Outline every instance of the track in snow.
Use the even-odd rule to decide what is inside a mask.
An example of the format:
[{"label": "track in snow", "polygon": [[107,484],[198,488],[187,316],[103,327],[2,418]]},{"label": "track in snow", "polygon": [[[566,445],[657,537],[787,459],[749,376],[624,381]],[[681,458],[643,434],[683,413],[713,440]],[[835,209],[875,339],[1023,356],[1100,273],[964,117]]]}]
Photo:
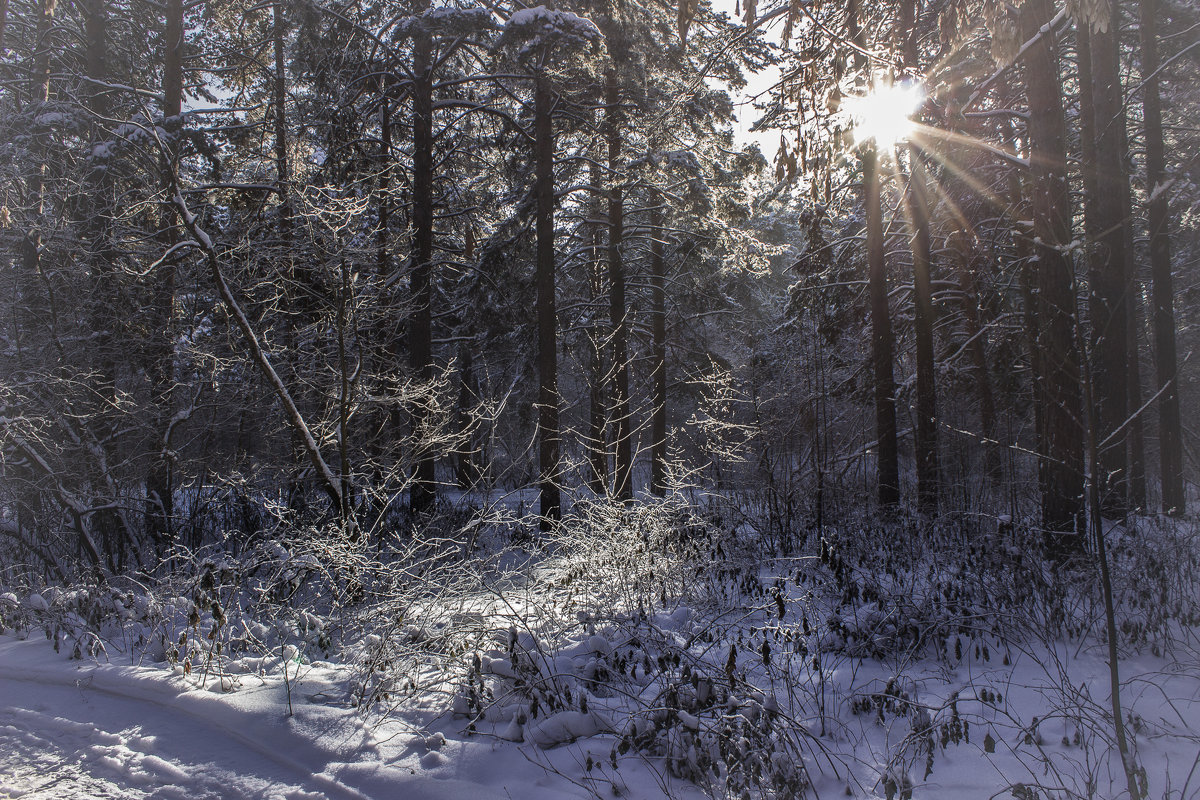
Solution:
[{"label": "track in snow", "polygon": [[140,700],[92,688],[85,677],[72,687],[35,679],[21,680],[8,675],[0,678],[0,798],[78,798],[184,800],[272,798],[282,800],[317,800],[328,795],[312,788],[313,776],[302,769],[230,741],[229,733],[199,717],[151,700]]}]

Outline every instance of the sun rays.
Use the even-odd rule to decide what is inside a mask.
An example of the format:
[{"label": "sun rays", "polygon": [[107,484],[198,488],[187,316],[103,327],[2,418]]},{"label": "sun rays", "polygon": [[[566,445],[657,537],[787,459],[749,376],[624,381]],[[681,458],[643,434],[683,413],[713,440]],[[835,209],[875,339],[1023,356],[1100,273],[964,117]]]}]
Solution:
[{"label": "sun rays", "polygon": [[913,117],[924,102],[925,94],[921,85],[916,83],[893,83],[879,85],[864,96],[847,98],[846,110],[851,122],[856,144],[872,141],[879,147],[891,147],[909,138],[914,131],[917,124]]}]

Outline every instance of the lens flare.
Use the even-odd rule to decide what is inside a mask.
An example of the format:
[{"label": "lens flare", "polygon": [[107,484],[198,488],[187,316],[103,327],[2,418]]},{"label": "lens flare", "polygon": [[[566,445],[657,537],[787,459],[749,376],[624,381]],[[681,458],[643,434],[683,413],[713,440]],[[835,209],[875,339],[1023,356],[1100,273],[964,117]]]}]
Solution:
[{"label": "lens flare", "polygon": [[872,140],[879,146],[886,147],[894,145],[910,137],[917,125],[912,117],[924,102],[925,96],[922,87],[916,83],[899,83],[901,84],[878,85],[865,96],[846,98],[846,111],[853,126],[853,132],[856,144]]}]

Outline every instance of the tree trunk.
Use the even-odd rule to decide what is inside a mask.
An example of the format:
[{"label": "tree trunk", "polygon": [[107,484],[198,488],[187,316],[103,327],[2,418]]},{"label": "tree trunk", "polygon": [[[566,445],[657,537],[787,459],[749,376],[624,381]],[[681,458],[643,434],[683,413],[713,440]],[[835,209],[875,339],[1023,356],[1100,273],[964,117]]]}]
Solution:
[{"label": "tree trunk", "polygon": [[[151,312],[152,317],[151,334],[153,338],[147,370],[150,386],[150,399],[155,416],[150,467],[146,482],[147,531],[162,545],[173,537],[173,500],[174,478],[171,449],[171,442],[174,378],[174,349],[171,331],[174,305],[176,270],[174,258],[167,258],[157,269]],[[160,237],[165,251],[177,242],[176,215],[171,198],[175,185],[173,174],[177,167],[178,153],[177,143],[183,94],[182,61],[184,41],[183,18],[183,0],[167,0],[164,44],[163,103],[163,127],[167,137],[161,165],[161,189],[165,196],[160,217]]]},{"label": "tree trunk", "polygon": [[[297,275],[292,226],[291,187],[292,177],[290,171],[286,106],[287,100],[285,62],[285,24],[283,4],[277,0],[272,5],[272,43],[274,62],[274,73],[271,85],[272,95],[272,120],[276,174],[275,187],[279,200],[277,215],[280,254],[279,269],[288,281],[296,281]],[[292,293],[284,291],[281,299],[284,352],[281,358],[286,372],[300,387],[304,383],[296,379],[299,374],[298,358],[295,332],[296,324],[295,315],[300,310],[293,305]],[[305,507],[305,493],[298,466],[289,475],[286,491],[288,507],[294,512],[299,512]],[[288,440],[294,464],[299,465],[305,460],[303,444],[295,427],[288,427]],[[296,397],[303,407],[303,397]]]},{"label": "tree trunk", "polygon": [[[395,303],[391,303],[398,293],[392,276],[391,239],[390,235],[393,152],[391,117],[390,75],[380,80],[378,89],[380,101],[379,116],[380,138],[378,156],[379,168],[379,181],[377,195],[377,214],[375,279],[382,295],[381,302],[390,305],[389,313],[381,315],[375,333],[378,348],[373,351],[383,392],[393,398],[380,411],[378,430],[383,434],[373,437],[372,449],[379,462],[374,468],[382,485],[387,461],[394,463],[399,460],[393,449],[396,440],[401,438],[403,421],[395,398],[398,394],[398,382],[395,377],[396,367],[401,362],[402,350],[400,328],[395,319]],[[384,500],[384,507],[391,502]]]},{"label": "tree trunk", "polygon": [[[290,194],[291,173],[288,159],[286,109],[287,96],[286,91],[285,50],[284,45],[285,25],[281,0],[277,0],[272,5],[273,24],[272,39],[275,70],[272,83],[273,99],[273,107],[274,143],[277,175],[276,180],[276,187],[280,200],[280,228],[290,228],[291,221]],[[290,237],[284,231],[285,247],[290,243],[286,240]]]},{"label": "tree trunk", "polygon": [[[91,166],[85,177],[86,194],[83,227],[91,273],[91,308],[89,313],[94,331],[95,377],[92,387],[94,399],[89,426],[98,444],[98,451],[107,455],[113,409],[117,403],[116,382],[116,357],[114,351],[114,331],[118,324],[118,294],[116,290],[114,270],[118,255],[112,234],[113,205],[115,201],[111,176],[104,159],[95,157],[91,157],[102,162]],[[108,19],[107,0],[88,0],[84,6],[87,49],[87,76],[92,80],[85,93],[87,108],[92,118],[92,140],[96,145],[104,141],[103,121],[110,115],[106,90],[100,85],[108,77]],[[97,484],[108,488],[108,507],[96,512],[93,522],[111,566],[126,559],[128,545],[136,548],[123,512],[118,507],[113,477],[102,463],[98,467]]]},{"label": "tree trunk", "polygon": [[661,195],[655,192],[651,214],[651,249],[650,256],[651,276],[652,356],[653,394],[651,432],[651,492],[657,496],[664,496],[666,489],[667,423],[666,414],[667,391],[666,368],[666,315],[665,262],[663,254],[663,212]]},{"label": "tree trunk", "polygon": [[[43,218],[45,211],[44,187],[47,165],[47,153],[40,131],[35,131],[30,144],[31,155],[34,162],[28,186],[30,221],[22,246],[23,283],[27,290],[24,304],[28,310],[35,291],[33,287],[38,280],[42,270]],[[41,0],[41,12],[37,22],[30,70],[33,88],[33,106],[37,108],[49,102],[51,77],[50,68],[51,45],[50,38],[56,12],[57,0]]]},{"label": "tree trunk", "polygon": [[883,233],[881,189],[876,148],[873,142],[865,145],[862,156],[865,194],[872,352],[878,461],[877,474],[879,504],[887,511],[899,504],[899,474],[893,355],[894,342],[890,320]]},{"label": "tree trunk", "polygon": [[[1131,508],[1143,512],[1147,507],[1147,493],[1145,463],[1145,429],[1143,416],[1137,413],[1144,403],[1142,383],[1140,351],[1142,308],[1141,283],[1133,233],[1132,187],[1130,181],[1126,180],[1122,194],[1122,213],[1127,270],[1126,307],[1128,312],[1127,329],[1128,398],[1127,409],[1130,416],[1128,433],[1129,453],[1128,499]],[[1129,153],[1128,134],[1123,113],[1121,153]]]},{"label": "tree trunk", "polygon": [[[1017,224],[1013,226],[1012,240],[1015,262],[1020,264],[1019,279],[1023,310],[1023,325],[1030,364],[1030,389],[1034,428],[1037,484],[1040,497],[1045,497],[1049,491],[1046,467],[1045,407],[1043,359],[1039,350],[1039,322],[1037,306],[1037,277],[1034,270],[1032,232]],[[1009,216],[1014,221],[1030,219],[1032,214],[1021,172],[1009,168],[1007,182],[1008,201],[1010,208]],[[1016,132],[1007,117],[1001,123],[1002,135],[1013,155],[1021,157],[1022,152]],[[1011,96],[1005,81],[1000,94],[1005,97]],[[1024,155],[1029,156],[1027,140]]]},{"label": "tree trunk", "polygon": [[472,408],[478,395],[474,380],[472,357],[474,342],[469,341],[460,350],[459,393],[456,412],[460,441],[456,455],[456,482],[459,488],[465,491],[471,489],[479,479],[481,470],[478,461],[478,448],[475,434],[476,422],[472,417]]},{"label": "tree trunk", "polygon": [[[112,182],[105,164],[93,164],[85,178],[86,210],[83,225],[87,242],[92,281],[92,305],[91,316],[95,334],[96,370],[95,394],[100,406],[97,418],[102,417],[115,400],[115,362],[112,346],[117,304],[113,283],[113,268],[117,255],[111,236],[112,202]],[[108,35],[106,0],[88,0],[84,6],[87,49],[87,76],[97,83],[89,83],[85,96],[88,111],[93,118],[92,141],[98,144],[104,140],[102,125],[109,112],[106,92],[98,85],[107,79]]]},{"label": "tree trunk", "polygon": [[[29,144],[32,167],[28,182],[28,202],[29,214],[28,227],[20,245],[21,271],[18,282],[20,297],[18,304],[21,314],[27,316],[29,327],[39,323],[44,314],[41,302],[34,303],[40,292],[38,286],[42,274],[43,220],[45,213],[44,189],[47,165],[47,154],[43,137],[35,127]],[[29,71],[32,85],[34,113],[50,100],[50,33],[53,27],[57,0],[42,0]],[[31,481],[29,488],[20,492],[17,501],[17,521],[19,528],[32,530],[37,524],[39,496]],[[85,546],[87,539],[81,532],[80,543]],[[23,326],[17,325],[18,338]],[[29,461],[34,461],[31,451]]]},{"label": "tree trunk", "polygon": [[[1041,36],[1027,52],[1024,72],[1029,109],[1028,131],[1032,177],[1030,185],[1034,240],[1031,261],[1037,276],[1038,349],[1042,374],[1038,390],[1043,411],[1043,434],[1045,445],[1042,521],[1051,554],[1059,556],[1082,551],[1084,514],[1083,491],[1084,470],[1080,359],[1074,336],[1076,322],[1073,266],[1064,249],[1070,241],[1071,206],[1066,177],[1066,129],[1058,73],[1056,44],[1051,33]],[[1031,39],[1051,22],[1054,10],[1052,0],[1028,0],[1021,9],[1025,38]]]},{"label": "tree trunk", "polygon": [[553,521],[561,519],[559,401],[557,385],[557,344],[554,235],[554,145],[552,119],[553,100],[545,83],[545,78],[539,75],[535,87],[535,116],[536,236],[537,240],[536,273],[539,390],[538,399],[538,419],[541,527],[548,530]]},{"label": "tree trunk", "polygon": [[[588,485],[597,496],[604,496],[608,490],[608,457],[606,393],[609,377],[606,367],[606,348],[599,314],[594,310],[589,315],[592,322],[589,338],[591,365],[589,385],[589,426],[586,446],[590,468],[588,472]],[[604,295],[604,266],[602,259],[603,225],[597,222],[590,225],[591,255],[589,266],[590,301],[594,302]],[[600,194],[602,180],[598,161],[593,159],[589,169],[590,183],[593,188],[594,205],[591,214],[597,220],[601,219],[603,212]]]},{"label": "tree trunk", "polygon": [[390,276],[389,231],[391,209],[390,204],[392,156],[391,108],[389,95],[390,81],[384,81],[380,88],[380,107],[379,114],[380,136],[380,145],[378,157],[380,162],[378,196],[378,227],[376,233],[376,276],[379,281],[386,282]]},{"label": "tree trunk", "polygon": [[[432,38],[423,32],[415,38],[413,48],[413,203],[412,207],[413,243],[411,289],[413,306],[409,329],[410,370],[424,385],[431,386],[433,378],[432,331],[433,187],[432,76]],[[419,513],[429,509],[435,498],[435,460],[424,439],[433,422],[423,404],[418,403],[412,413],[412,434],[417,455],[415,473],[410,495],[412,511]]]},{"label": "tree trunk", "polygon": [[616,71],[613,67],[607,74],[605,93],[605,136],[607,141],[610,189],[609,202],[608,277],[609,281],[610,323],[612,327],[612,354],[613,388],[612,403],[615,428],[615,469],[613,493],[616,498],[626,502],[632,499],[632,438],[630,412],[628,349],[628,326],[624,272],[621,251],[623,241],[624,195],[621,159],[622,135],[621,127],[620,94]]},{"label": "tree trunk", "polygon": [[916,383],[917,405],[916,454],[918,507],[921,513],[932,516],[937,513],[939,488],[937,434],[936,385],[933,337],[934,316],[931,281],[931,254],[926,170],[919,149],[911,145],[911,185],[908,197],[909,214],[912,226],[913,283],[914,295],[914,321],[916,344]]},{"label": "tree trunk", "polygon": [[1169,227],[1168,187],[1164,185],[1165,171],[1161,103],[1158,72],[1160,64],[1157,37],[1158,0],[1140,0],[1141,59],[1144,84],[1142,92],[1146,163],[1146,189],[1149,195],[1148,212],[1149,246],[1152,277],[1151,297],[1155,346],[1156,378],[1161,391],[1159,398],[1159,444],[1163,512],[1179,515],[1185,512],[1181,418],[1178,379],[1173,284]]},{"label": "tree trunk", "polygon": [[987,356],[988,346],[987,331],[980,318],[982,300],[977,267],[972,262],[970,252],[971,243],[965,237],[957,237],[957,251],[960,270],[959,284],[963,300],[963,311],[969,344],[968,349],[972,364],[980,407],[980,422],[983,439],[983,450],[985,474],[993,489],[998,488],[1002,480],[1001,465],[998,450],[995,398]]},{"label": "tree trunk", "polygon": [[[915,441],[917,481],[917,504],[920,512],[928,516],[936,515],[939,495],[938,428],[933,334],[934,320],[931,279],[932,262],[930,241],[927,172],[919,147],[911,143],[908,148],[911,162],[910,189],[906,197],[912,236],[914,316],[916,354],[916,413],[917,419]],[[920,72],[916,0],[906,0],[900,6],[899,31],[903,37],[903,63],[908,71]]]},{"label": "tree trunk", "polygon": [[1127,421],[1129,392],[1127,387],[1128,323],[1126,261],[1122,193],[1128,189],[1122,154],[1123,111],[1116,36],[1119,19],[1114,10],[1106,31],[1091,32],[1092,101],[1094,110],[1095,168],[1092,221],[1096,226],[1088,230],[1091,257],[1089,268],[1092,369],[1097,410],[1100,473],[1096,476],[1103,510],[1109,515],[1120,515],[1126,508],[1125,484],[1128,476],[1125,435],[1117,433]]},{"label": "tree trunk", "polygon": [[[871,339],[878,462],[877,467],[877,490],[880,506],[885,510],[893,510],[899,503],[899,475],[893,356],[894,343],[890,320],[883,232],[881,187],[876,143],[870,142],[862,146],[862,167],[868,255],[868,284],[870,303]],[[864,56],[865,38],[859,17],[858,0],[849,0],[847,11],[847,31],[849,40],[857,47],[852,57],[856,71],[866,70],[868,65]]]}]

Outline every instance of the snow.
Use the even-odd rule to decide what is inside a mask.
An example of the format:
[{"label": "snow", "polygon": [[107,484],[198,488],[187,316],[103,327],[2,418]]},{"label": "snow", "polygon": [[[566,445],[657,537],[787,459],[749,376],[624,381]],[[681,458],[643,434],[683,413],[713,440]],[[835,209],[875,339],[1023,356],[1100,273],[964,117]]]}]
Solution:
[{"label": "snow", "polygon": [[393,38],[397,40],[418,35],[463,36],[495,27],[492,13],[485,8],[480,7],[460,8],[451,6],[429,8],[420,15],[404,17],[398,20],[393,31]]},{"label": "snow", "polygon": [[[293,681],[295,715],[289,718],[282,679],[243,678],[237,691],[201,690],[193,679],[156,667],[70,661],[54,654],[44,639],[0,636],[0,797],[83,799],[110,798],[322,800],[498,798],[519,797],[537,800],[591,795],[520,754],[515,744],[490,736],[465,736],[465,721],[420,711],[386,721],[372,720],[339,703],[322,702],[322,693],[339,680],[336,666],[305,667]],[[544,719],[530,737],[544,747],[596,735],[603,724],[592,715],[566,712]],[[654,786],[650,771],[634,767],[635,780]],[[422,735],[422,725],[440,725],[445,729]],[[628,795],[654,798],[657,790]]]},{"label": "snow", "polygon": [[[29,590],[0,594],[0,798],[698,798],[751,786],[753,796],[888,798],[909,786],[917,799],[1118,797],[1125,791],[1111,720],[1107,650],[1094,603],[1083,593],[1065,607],[1013,606],[1033,618],[1012,627],[1011,637],[990,626],[979,610],[1035,591],[1022,583],[974,584],[962,575],[963,563],[890,557],[884,544],[867,542],[857,558],[851,542],[821,538],[818,554],[781,560],[733,550],[749,533],[723,540],[710,573],[647,538],[614,536],[600,524],[586,547],[577,532],[485,591],[466,585],[404,605],[404,622],[364,630],[339,646],[313,644],[339,620],[317,604],[240,617],[233,598],[222,596],[229,627],[241,624],[258,646],[231,637],[210,670],[216,603],[199,610],[186,589],[164,591],[159,596],[108,587]],[[1137,762],[1151,798],[1200,798],[1200,649],[1195,635],[1194,606],[1168,613],[1164,626],[1140,602],[1160,603],[1157,575],[1192,550],[1192,529],[1139,529],[1137,537],[1111,532],[1115,566],[1132,590],[1120,603],[1122,703]],[[114,621],[94,647],[69,647],[70,636],[87,629],[76,614],[103,607]],[[264,543],[261,555],[277,567],[322,566],[278,543]],[[152,611],[170,649],[128,645]],[[693,587],[669,598],[664,583],[641,583],[650,568],[659,581],[681,567]],[[211,577],[235,569],[232,556],[195,558],[196,573]],[[983,544],[978,558],[1000,558],[1002,547],[1015,548],[1015,539]],[[1005,570],[1017,570],[1022,552],[1005,550]],[[388,647],[406,646],[415,657],[387,659]],[[1079,573],[1075,592],[1084,592],[1095,576]],[[438,638],[457,625],[477,632]],[[1181,569],[1178,582],[1194,583],[1195,572]],[[245,561],[259,575],[266,561]]]},{"label": "snow", "polygon": [[1160,181],[1155,184],[1147,199],[1147,203],[1152,203],[1159,199],[1159,197],[1170,190],[1175,184],[1175,179],[1170,179],[1165,181]]},{"label": "snow", "polygon": [[517,10],[510,18],[505,26],[504,38],[522,41],[521,53],[525,54],[553,44],[581,45],[599,39],[600,33],[596,25],[589,20],[567,11],[552,10],[542,6]]},{"label": "snow", "polygon": [[[593,773],[586,765],[607,762],[616,737],[613,724],[601,711],[564,710],[530,721],[525,706],[510,704],[472,734],[464,721],[421,706],[379,720],[331,700],[341,677],[337,664],[304,665],[292,679],[295,714],[289,718],[281,679],[243,676],[232,691],[199,688],[197,680],[159,667],[67,660],[55,655],[44,640],[0,637],[0,795],[30,798],[346,798],[524,798],[585,797],[598,780],[619,785],[627,797],[662,797],[665,777],[661,767],[634,757],[620,759],[619,769]],[[992,796],[1018,784],[1078,787],[1096,781],[1099,796],[1114,796],[1118,782],[1110,746],[1088,747],[1091,738],[1106,735],[1078,713],[1106,703],[1107,664],[1096,655],[1069,647],[1041,647],[1014,652],[1011,666],[966,660],[955,669],[931,663],[914,665],[899,682],[884,664],[836,659],[820,675],[829,685],[824,703],[891,696],[885,685],[921,707],[917,714],[894,713],[899,706],[872,706],[867,714],[838,721],[821,744],[856,767],[848,773],[822,775],[816,785],[822,794],[885,797],[888,781],[913,784],[917,796],[936,800]],[[1198,757],[1200,670],[1195,663],[1174,665],[1160,658],[1138,657],[1125,662],[1129,715],[1139,729],[1139,756],[1153,797],[1195,797],[1200,788],[1191,774]],[[782,708],[759,693],[742,707],[747,716],[807,715],[809,729],[819,734],[818,708]],[[678,711],[681,732],[699,735],[714,721],[710,714]],[[963,738],[938,749],[950,708],[966,722]],[[677,779],[666,779],[675,796],[698,795],[698,788]],[[681,750],[684,763],[703,758],[699,739]],[[491,659],[489,672],[500,677],[513,670],[505,659]],[[772,769],[792,768],[781,750],[771,754]],[[588,637],[578,647],[597,652],[597,637]],[[639,722],[620,727],[636,736]]]}]

